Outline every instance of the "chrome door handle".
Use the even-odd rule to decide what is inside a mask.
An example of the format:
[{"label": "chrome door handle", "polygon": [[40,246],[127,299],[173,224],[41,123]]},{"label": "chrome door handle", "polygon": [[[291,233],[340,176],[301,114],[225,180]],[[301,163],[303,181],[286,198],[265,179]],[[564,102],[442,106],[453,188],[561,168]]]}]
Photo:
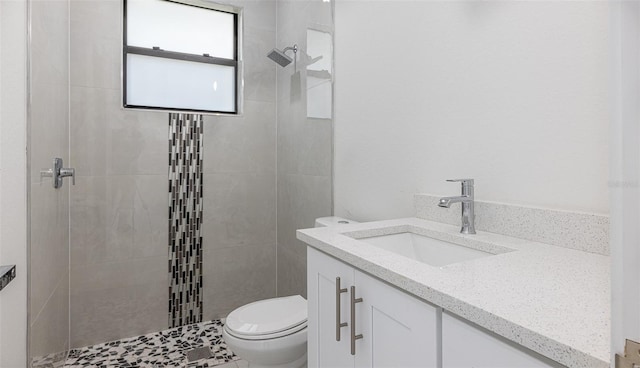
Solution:
[{"label": "chrome door handle", "polygon": [[73,168],[62,168],[61,170],[60,168],[59,176],[60,178],[69,177],[69,176],[72,177],[72,185],[75,185],[75,169]]},{"label": "chrome door handle", "polygon": [[341,288],[341,281],[340,277],[336,277],[336,292],[335,290],[336,296],[336,341],[341,341],[341,328],[347,326],[347,322],[341,322],[341,294],[347,292],[347,288]]},{"label": "chrome door handle", "polygon": [[44,169],[40,171],[40,177],[52,177],[52,183],[55,190],[63,186],[63,178],[70,176],[72,177],[72,184],[75,185],[75,168],[63,168],[63,160],[60,158],[53,158],[53,167],[50,169]]},{"label": "chrome door handle", "polygon": [[355,306],[358,303],[360,303],[364,300],[361,298],[355,298],[355,286],[351,286],[351,301],[350,305],[351,323],[351,355],[356,355],[356,340],[362,339],[364,335],[360,334],[356,335],[356,325],[355,321],[356,317]]}]

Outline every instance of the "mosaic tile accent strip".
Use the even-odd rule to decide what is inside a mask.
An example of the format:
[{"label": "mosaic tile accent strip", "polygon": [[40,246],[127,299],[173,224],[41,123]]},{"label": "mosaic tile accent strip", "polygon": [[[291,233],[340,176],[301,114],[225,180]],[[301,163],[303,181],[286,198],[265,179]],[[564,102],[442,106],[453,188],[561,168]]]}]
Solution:
[{"label": "mosaic tile accent strip", "polygon": [[[197,368],[212,367],[234,361],[239,360],[227,347],[222,338],[222,330],[223,324],[219,319],[207,322],[184,326],[140,336],[104,343],[70,351],[64,368],[104,368],[119,367],[159,368],[180,367]],[[189,363],[186,356],[188,350],[209,345],[213,354],[212,358],[199,360]]]},{"label": "mosaic tile accent strip", "polygon": [[169,326],[173,327],[202,322],[202,244],[201,230],[203,215],[202,139],[203,133],[202,115],[171,113],[169,117],[169,268]]},{"label": "mosaic tile accent strip", "polygon": [[1,290],[9,284],[16,276],[16,268],[15,264],[10,266],[0,266],[0,290]]}]

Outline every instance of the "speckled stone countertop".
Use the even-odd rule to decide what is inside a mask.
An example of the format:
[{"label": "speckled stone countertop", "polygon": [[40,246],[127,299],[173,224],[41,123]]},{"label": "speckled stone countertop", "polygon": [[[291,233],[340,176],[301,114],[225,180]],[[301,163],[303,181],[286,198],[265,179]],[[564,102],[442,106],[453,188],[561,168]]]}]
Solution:
[{"label": "speckled stone countertop", "polygon": [[[459,234],[459,227],[415,218],[408,218],[355,224],[298,230],[297,237],[311,246],[358,268],[395,286],[564,365],[571,367],[608,367],[610,356],[610,284],[609,257],[601,255],[485,232],[469,235]],[[431,266],[357,240],[361,238],[406,232],[408,231],[490,252],[496,255],[440,267]]]}]

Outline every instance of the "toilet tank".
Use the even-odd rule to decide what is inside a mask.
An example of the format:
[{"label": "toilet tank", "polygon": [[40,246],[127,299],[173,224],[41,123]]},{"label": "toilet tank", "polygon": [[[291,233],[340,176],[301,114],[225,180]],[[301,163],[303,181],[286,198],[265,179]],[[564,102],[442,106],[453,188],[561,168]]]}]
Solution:
[{"label": "toilet tank", "polygon": [[359,222],[335,216],[329,216],[331,217],[327,217],[317,218],[315,222],[315,227],[325,227],[338,225],[355,224]]}]

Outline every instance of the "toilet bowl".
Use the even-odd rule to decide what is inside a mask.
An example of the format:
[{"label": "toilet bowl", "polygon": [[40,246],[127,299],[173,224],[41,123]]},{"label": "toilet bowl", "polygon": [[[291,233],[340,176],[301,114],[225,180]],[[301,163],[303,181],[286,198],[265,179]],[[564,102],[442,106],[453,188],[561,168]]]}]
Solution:
[{"label": "toilet bowl", "polygon": [[[300,295],[267,299],[245,305],[234,310],[227,317],[223,330],[223,338],[230,350],[242,359],[248,361],[250,368],[302,368],[307,366],[307,301]],[[338,217],[324,217],[316,220],[315,227],[344,225],[357,222]]]},{"label": "toilet bowl", "polygon": [[239,357],[249,362],[249,367],[254,368],[268,367],[273,368],[301,368],[307,366],[307,301],[300,295],[262,300],[240,307],[229,314],[223,329],[223,337],[228,347]]}]

